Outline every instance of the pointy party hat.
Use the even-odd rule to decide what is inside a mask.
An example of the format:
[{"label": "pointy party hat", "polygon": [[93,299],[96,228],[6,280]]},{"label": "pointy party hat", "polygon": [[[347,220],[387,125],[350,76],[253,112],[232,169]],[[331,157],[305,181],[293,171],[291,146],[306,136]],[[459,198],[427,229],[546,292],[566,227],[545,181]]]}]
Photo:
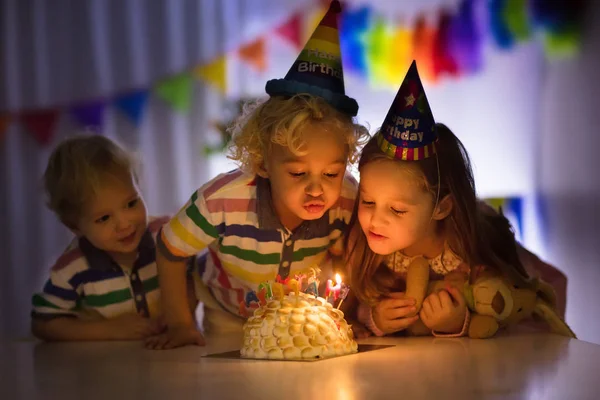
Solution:
[{"label": "pointy party hat", "polygon": [[403,160],[420,160],[432,156],[436,151],[435,147],[437,138],[434,119],[417,69],[416,62],[413,60],[378,134],[377,142],[382,151],[392,158]]},{"label": "pointy party hat", "polygon": [[340,111],[354,117],[358,111],[358,105],[356,101],[345,94],[341,53],[339,41],[338,20],[338,15],[341,11],[341,6],[338,0],[333,0],[327,12],[317,27],[284,79],[269,80],[266,85],[266,92],[271,96],[291,96],[305,93],[320,97]]}]

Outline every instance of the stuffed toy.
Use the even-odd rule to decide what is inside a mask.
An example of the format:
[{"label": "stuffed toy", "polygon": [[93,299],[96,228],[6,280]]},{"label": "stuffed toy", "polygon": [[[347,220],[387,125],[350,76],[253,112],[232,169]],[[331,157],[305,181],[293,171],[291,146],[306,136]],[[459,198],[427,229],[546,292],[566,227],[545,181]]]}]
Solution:
[{"label": "stuffed toy", "polygon": [[[418,296],[417,304],[421,305],[425,295],[444,289],[449,285],[459,288],[463,293],[468,307],[472,313],[467,335],[471,338],[492,338],[500,328],[514,325],[530,317],[536,317],[546,322],[553,333],[573,338],[577,338],[575,334],[559,316],[556,310],[556,299],[553,287],[539,279],[532,279],[524,286],[513,284],[508,278],[488,269],[479,273],[472,284],[468,283],[458,274],[448,274],[443,281],[437,281],[429,282],[429,276],[423,273],[424,265],[423,260],[416,259],[409,267],[407,275],[407,296]],[[422,327],[417,326],[408,332],[415,335],[424,334]],[[426,294],[423,294],[423,287],[428,287]]]}]

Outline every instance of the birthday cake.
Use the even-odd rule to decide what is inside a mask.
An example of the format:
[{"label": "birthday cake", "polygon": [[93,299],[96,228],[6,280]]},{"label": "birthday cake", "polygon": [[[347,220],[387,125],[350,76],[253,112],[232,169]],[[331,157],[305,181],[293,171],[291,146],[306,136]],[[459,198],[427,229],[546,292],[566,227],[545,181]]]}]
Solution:
[{"label": "birthday cake", "polygon": [[257,308],[244,325],[244,340],[240,355],[244,358],[300,360],[319,359],[356,353],[358,348],[357,344],[353,339],[353,333],[351,327],[344,318],[343,312],[335,308],[323,298],[301,292],[287,294],[281,301],[274,298]]}]

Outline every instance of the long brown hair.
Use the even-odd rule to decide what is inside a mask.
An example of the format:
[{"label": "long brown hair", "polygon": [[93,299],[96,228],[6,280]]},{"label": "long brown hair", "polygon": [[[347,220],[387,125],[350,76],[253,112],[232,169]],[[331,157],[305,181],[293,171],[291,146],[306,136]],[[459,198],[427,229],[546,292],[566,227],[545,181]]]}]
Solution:
[{"label": "long brown hair", "polygon": [[[469,155],[461,142],[445,125],[437,123],[436,128],[437,132],[436,155],[427,159],[416,161],[396,161],[416,165],[422,174],[424,186],[436,201],[449,196],[453,204],[451,213],[442,222],[448,237],[452,237],[453,249],[469,266],[484,265],[494,267],[509,274],[521,284],[528,278],[518,258],[516,241],[509,223],[502,215],[494,212],[483,212],[477,199],[474,180]],[[383,263],[385,257],[371,252],[358,220],[358,207],[361,200],[357,199],[350,223],[350,229],[346,239],[346,259],[350,272],[350,283],[356,296],[364,303],[373,304],[382,296],[397,288],[397,280],[392,272]],[[360,171],[366,164],[389,158],[379,149],[376,137],[373,137],[362,151],[358,167]]]}]

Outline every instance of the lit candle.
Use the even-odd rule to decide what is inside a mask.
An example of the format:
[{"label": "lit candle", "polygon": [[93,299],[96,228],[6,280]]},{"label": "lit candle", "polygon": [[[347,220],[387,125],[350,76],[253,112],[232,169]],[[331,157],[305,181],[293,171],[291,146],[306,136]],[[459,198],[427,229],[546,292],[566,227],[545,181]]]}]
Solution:
[{"label": "lit candle", "polygon": [[303,283],[306,278],[306,274],[297,274],[296,273],[295,278],[298,282],[298,284],[301,291],[303,284]]},{"label": "lit candle", "polygon": [[288,285],[289,289],[294,291],[296,298],[296,307],[298,306],[299,296],[299,282],[295,279],[291,279],[288,281]]},{"label": "lit candle", "polygon": [[338,299],[342,284],[342,281],[340,275],[336,273],[335,278],[335,285],[330,278],[329,280],[328,278],[326,285],[325,299],[327,299],[328,300],[330,295],[333,295],[333,300],[335,301]]},{"label": "lit candle", "polygon": [[243,317],[247,318],[248,316],[247,310],[246,306],[245,301],[241,301],[240,300],[238,313]]},{"label": "lit candle", "polygon": [[257,303],[259,303],[259,299],[257,296],[256,292],[255,292],[252,290],[251,290],[247,292],[245,298],[245,303],[246,307],[249,307],[252,301],[254,301]]},{"label": "lit candle", "polygon": [[272,284],[272,290],[273,296],[279,300],[279,301],[283,300],[284,296],[284,288],[282,284],[277,282],[276,282]]},{"label": "lit candle", "polygon": [[341,299],[337,307],[339,310],[343,302],[347,296],[349,292],[350,287],[344,284],[343,284],[339,295],[340,299]]},{"label": "lit candle", "polygon": [[266,289],[263,287],[258,291],[257,295],[259,299],[260,305],[266,305]]},{"label": "lit candle", "polygon": [[259,291],[263,289],[265,289],[266,293],[266,298],[272,298],[272,295],[271,286],[269,282],[262,282],[258,287]]},{"label": "lit candle", "polygon": [[315,295],[313,296],[318,297],[318,288],[319,282],[317,276],[318,278],[318,271],[317,273],[318,268],[312,267],[309,270],[309,274],[307,280],[307,287],[305,291],[305,293]]}]

